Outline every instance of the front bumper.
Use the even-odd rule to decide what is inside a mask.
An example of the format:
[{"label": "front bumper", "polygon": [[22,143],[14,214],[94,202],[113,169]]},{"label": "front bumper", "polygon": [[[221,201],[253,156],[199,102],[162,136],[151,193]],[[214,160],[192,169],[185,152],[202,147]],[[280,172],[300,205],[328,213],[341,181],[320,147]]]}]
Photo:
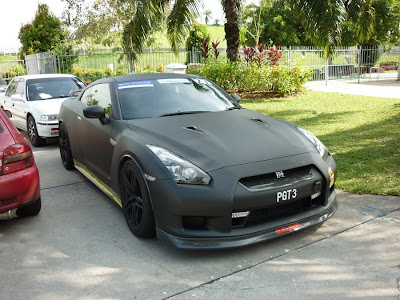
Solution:
[{"label": "front bumper", "polygon": [[332,192],[332,199],[330,206],[326,209],[312,216],[289,223],[284,219],[279,221],[279,226],[270,228],[266,230],[261,231],[239,236],[234,236],[222,238],[189,238],[176,236],[157,228],[157,237],[166,240],[174,245],[175,247],[183,249],[222,249],[246,246],[246,245],[255,244],[267,240],[273,239],[280,236],[322,223],[331,217],[337,209],[339,204],[336,198],[336,193]]},{"label": "front bumper", "polygon": [[[330,169],[336,175],[336,164],[330,155],[325,162],[320,158],[319,154],[306,153],[298,155],[260,162],[240,165],[216,170],[209,173],[213,179],[209,186],[181,185],[176,183],[172,180],[157,180],[148,182],[159,237],[166,238],[179,248],[223,248],[236,247],[259,242],[289,232],[298,230],[324,221],[336,211],[337,203],[334,185],[330,185]],[[290,199],[277,198],[279,193],[296,190],[297,197]],[[233,216],[247,211],[247,217],[241,217]],[[284,178],[277,178],[276,174],[281,172],[285,174]]]},{"label": "front bumper", "polygon": [[57,121],[53,122],[37,122],[36,125],[38,133],[39,136],[43,138],[49,138],[58,137],[59,131],[59,126]]}]

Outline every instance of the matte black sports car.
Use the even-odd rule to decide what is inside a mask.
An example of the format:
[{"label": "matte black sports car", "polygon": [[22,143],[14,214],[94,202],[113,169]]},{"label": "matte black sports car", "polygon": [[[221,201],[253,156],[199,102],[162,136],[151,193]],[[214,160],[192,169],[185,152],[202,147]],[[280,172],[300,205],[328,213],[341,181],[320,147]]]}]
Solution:
[{"label": "matte black sports car", "polygon": [[138,237],[156,236],[165,238],[179,248],[220,248],[235,247],[255,243],[323,222],[333,215],[338,205],[334,188],[336,173],[336,165],[333,158],[325,147],[313,134],[293,124],[242,108],[238,102],[239,96],[229,95],[207,79],[192,75],[170,74],[132,74],[97,81],[85,88],[77,98],[66,100],[62,105],[59,117],[59,143],[62,162],[66,169],[76,168],[121,206],[129,228]]}]

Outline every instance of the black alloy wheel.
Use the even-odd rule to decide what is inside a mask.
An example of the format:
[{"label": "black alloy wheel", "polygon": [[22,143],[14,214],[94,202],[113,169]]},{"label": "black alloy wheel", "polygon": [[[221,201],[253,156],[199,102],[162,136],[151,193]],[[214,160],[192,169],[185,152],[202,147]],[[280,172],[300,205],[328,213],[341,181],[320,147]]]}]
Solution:
[{"label": "black alloy wheel", "polygon": [[129,228],[134,235],[138,237],[151,237],[155,235],[155,229],[154,216],[150,201],[150,199],[145,180],[137,165],[132,161],[130,160],[125,162],[120,172],[120,183],[122,203],[124,216]]},{"label": "black alloy wheel", "polygon": [[44,145],[46,141],[38,135],[38,133],[35,121],[33,117],[31,116],[29,116],[27,122],[28,136],[32,145],[36,147],[39,147]]},{"label": "black alloy wheel", "polygon": [[74,166],[72,154],[70,146],[68,133],[66,127],[64,123],[61,123],[59,127],[59,146],[60,154],[63,165],[65,169],[70,170],[74,169]]}]

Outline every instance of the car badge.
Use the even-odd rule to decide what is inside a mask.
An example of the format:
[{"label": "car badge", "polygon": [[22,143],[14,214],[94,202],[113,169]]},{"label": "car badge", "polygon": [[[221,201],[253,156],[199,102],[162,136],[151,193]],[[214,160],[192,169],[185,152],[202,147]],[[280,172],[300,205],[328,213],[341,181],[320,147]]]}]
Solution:
[{"label": "car badge", "polygon": [[285,176],[283,171],[278,171],[280,172],[275,172],[277,180],[278,179],[286,177]]}]

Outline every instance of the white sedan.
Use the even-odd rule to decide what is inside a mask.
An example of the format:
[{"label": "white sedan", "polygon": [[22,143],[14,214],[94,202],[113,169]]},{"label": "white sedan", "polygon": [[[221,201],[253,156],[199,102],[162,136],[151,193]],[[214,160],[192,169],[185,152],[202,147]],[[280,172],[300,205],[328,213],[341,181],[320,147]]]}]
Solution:
[{"label": "white sedan", "polygon": [[12,113],[11,121],[17,128],[28,131],[29,138],[33,146],[41,146],[45,144],[47,138],[53,138],[58,136],[58,116],[61,104],[65,99],[70,97],[71,90],[72,91],[84,88],[84,83],[75,76],[66,74],[44,74],[40,75],[28,75],[15,77],[8,86],[4,94],[0,94],[0,104],[3,109],[8,110]]}]

